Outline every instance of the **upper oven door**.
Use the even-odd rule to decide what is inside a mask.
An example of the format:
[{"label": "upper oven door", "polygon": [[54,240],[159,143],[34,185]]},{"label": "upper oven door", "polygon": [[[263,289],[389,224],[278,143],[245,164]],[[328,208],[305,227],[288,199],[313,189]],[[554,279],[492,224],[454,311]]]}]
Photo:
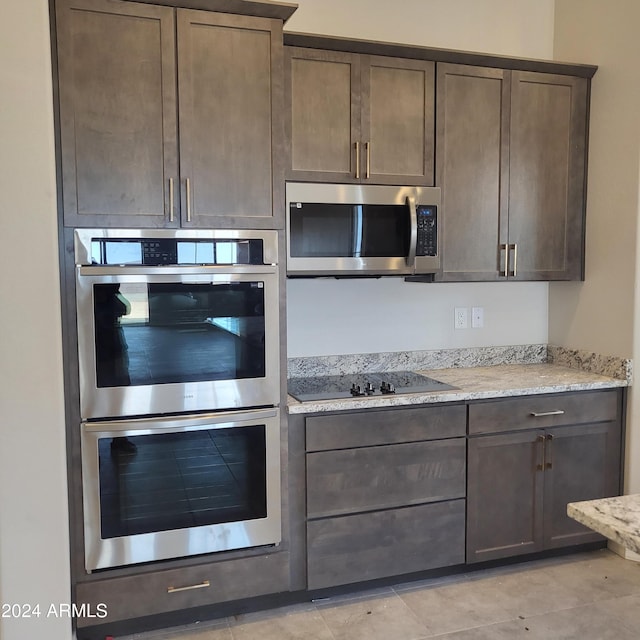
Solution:
[{"label": "upper oven door", "polygon": [[77,267],[77,308],[81,413],[82,419],[226,409],[273,405],[279,404],[279,347],[277,266],[252,266],[234,267]]}]

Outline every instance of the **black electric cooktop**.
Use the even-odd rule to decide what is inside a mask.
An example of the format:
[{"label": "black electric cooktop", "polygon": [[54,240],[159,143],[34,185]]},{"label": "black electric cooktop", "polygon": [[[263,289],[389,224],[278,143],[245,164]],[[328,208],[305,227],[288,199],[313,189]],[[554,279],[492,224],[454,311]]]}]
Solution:
[{"label": "black electric cooktop", "polygon": [[288,382],[288,393],[299,401],[308,401],[357,397],[384,396],[382,395],[432,392],[451,390],[458,388],[414,372],[400,371],[394,372],[351,374],[328,376],[289,378]]}]

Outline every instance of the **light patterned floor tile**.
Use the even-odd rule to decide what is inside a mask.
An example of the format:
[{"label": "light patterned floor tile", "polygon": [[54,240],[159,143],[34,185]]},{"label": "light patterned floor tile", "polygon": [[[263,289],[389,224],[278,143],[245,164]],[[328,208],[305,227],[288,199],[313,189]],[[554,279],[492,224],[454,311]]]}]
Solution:
[{"label": "light patterned floor tile", "polygon": [[333,606],[324,606],[319,609],[328,626],[336,640],[415,640],[428,636],[428,631],[403,601],[396,593],[380,595],[368,599],[347,601]]}]

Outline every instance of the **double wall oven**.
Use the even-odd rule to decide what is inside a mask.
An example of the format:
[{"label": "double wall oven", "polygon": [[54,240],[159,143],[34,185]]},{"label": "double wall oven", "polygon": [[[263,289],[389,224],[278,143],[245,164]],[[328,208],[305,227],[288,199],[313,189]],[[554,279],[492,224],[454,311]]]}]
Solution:
[{"label": "double wall oven", "polygon": [[75,248],[85,556],[86,571],[206,553],[279,543],[281,538],[280,503],[280,392],[277,234],[273,231],[131,230],[81,230],[75,231]]}]

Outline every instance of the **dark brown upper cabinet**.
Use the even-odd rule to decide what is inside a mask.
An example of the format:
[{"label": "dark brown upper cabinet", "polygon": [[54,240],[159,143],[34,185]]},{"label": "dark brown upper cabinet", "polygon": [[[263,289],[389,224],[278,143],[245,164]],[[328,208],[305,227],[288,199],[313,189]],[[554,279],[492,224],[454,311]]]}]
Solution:
[{"label": "dark brown upper cabinet", "polygon": [[282,20],[260,17],[173,8],[114,0],[57,0],[56,8],[60,119],[60,138],[63,210],[65,226],[218,227],[280,228],[284,209],[282,146]]},{"label": "dark brown upper cabinet", "polygon": [[307,181],[384,184],[433,185],[434,131],[434,62],[285,46],[285,125],[288,144],[288,161],[286,175],[288,179]]},{"label": "dark brown upper cabinet", "polygon": [[438,64],[437,75],[436,184],[441,187],[442,207],[443,215],[441,219],[443,280],[495,280],[502,276],[499,270],[499,248],[507,228],[508,210],[504,192],[508,193],[508,110],[502,106],[509,103],[510,72],[503,69],[497,69],[448,64]]},{"label": "dark brown upper cabinet", "polygon": [[508,242],[510,246],[508,270],[511,278],[525,280],[578,280],[583,278],[584,245],[588,84],[584,78],[518,71],[513,71],[511,82],[511,117],[509,147],[509,221]]},{"label": "dark brown upper cabinet", "polygon": [[442,279],[452,281],[529,280],[578,280],[583,278],[583,265],[588,89],[588,79],[562,75],[442,63],[437,70],[436,184],[442,188],[443,230]]}]

